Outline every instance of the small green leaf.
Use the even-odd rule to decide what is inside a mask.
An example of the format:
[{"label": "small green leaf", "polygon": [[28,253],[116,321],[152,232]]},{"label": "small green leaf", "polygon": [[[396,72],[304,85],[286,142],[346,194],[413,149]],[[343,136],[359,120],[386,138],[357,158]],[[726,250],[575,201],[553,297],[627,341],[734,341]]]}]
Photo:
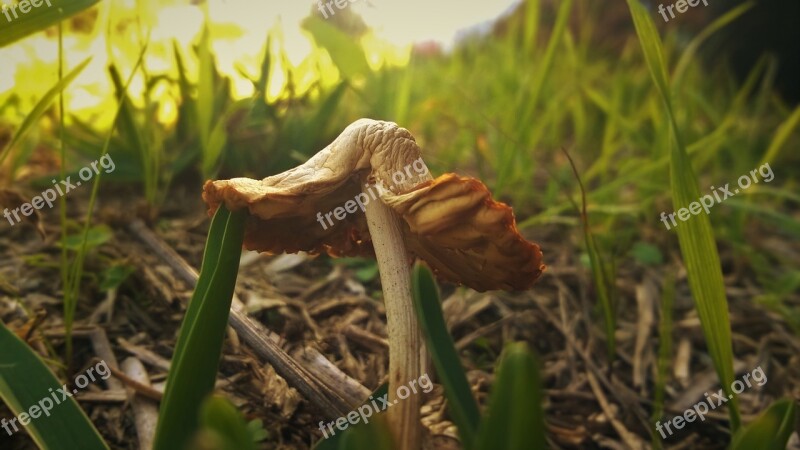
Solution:
[{"label": "small green leaf", "polygon": [[116,264],[102,271],[101,284],[100,282],[99,290],[104,291],[118,287],[136,270],[134,266],[122,264]]},{"label": "small green leaf", "polygon": [[645,242],[638,242],[633,245],[631,252],[634,259],[641,264],[657,266],[663,263],[663,256],[660,250],[655,246]]},{"label": "small green leaf", "polygon": [[356,278],[362,282],[368,282],[373,280],[379,275],[377,264],[374,259],[355,257],[347,257],[343,258],[339,258],[335,260],[335,264],[349,268],[353,270]]},{"label": "small green leaf", "polygon": [[372,265],[361,268],[357,270],[355,274],[357,279],[362,282],[368,282],[373,280],[377,277],[379,273],[377,263],[376,265]]},{"label": "small green leaf", "polygon": [[200,421],[202,429],[201,439],[212,438],[215,444],[213,448],[217,450],[257,450],[256,445],[247,423],[233,404],[225,398],[219,395],[210,395],[203,403],[201,410],[201,417]]},{"label": "small green leaf", "polygon": [[794,430],[797,409],[796,402],[791,399],[782,399],[775,402],[753,422],[742,428],[733,436],[730,448],[732,450],[748,450],[752,449],[773,450],[785,450],[789,439]]},{"label": "small green leaf", "polygon": [[262,419],[254,419],[247,423],[247,429],[252,441],[256,443],[260,442],[266,439],[270,436],[269,432],[264,428]]},{"label": "small green leaf", "polygon": [[[103,224],[103,225],[92,226],[86,235],[86,250],[95,248],[109,241],[113,236],[113,231],[108,226]],[[63,244],[67,249],[77,251],[83,246],[83,234],[74,234],[68,236],[64,239]]]}]

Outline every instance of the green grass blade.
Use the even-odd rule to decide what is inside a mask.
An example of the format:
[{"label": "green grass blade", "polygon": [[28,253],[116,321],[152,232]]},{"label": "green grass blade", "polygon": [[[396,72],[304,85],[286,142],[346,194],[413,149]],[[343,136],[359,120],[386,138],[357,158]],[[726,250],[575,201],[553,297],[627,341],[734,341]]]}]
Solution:
[{"label": "green grass blade", "polygon": [[737,6],[715,20],[701,31],[690,43],[683,52],[679,60],[673,73],[673,86],[677,91],[682,83],[686,70],[691,62],[694,58],[699,48],[709,37],[735,20],[756,4],[750,1]]},{"label": "green grass blade", "polygon": [[665,388],[668,376],[672,358],[672,324],[673,306],[675,294],[675,288],[674,275],[669,274],[664,281],[660,312],[658,357],[654,393],[652,421],[653,430],[652,435],[653,448],[662,448],[661,440],[655,430],[656,423],[661,420],[664,410],[664,402]]},{"label": "green grass blade", "polygon": [[332,60],[345,79],[350,79],[358,75],[368,75],[371,70],[362,47],[350,36],[333,25],[321,18],[309,15],[302,23],[302,27],[312,35],[317,46],[324,49],[329,53]]},{"label": "green grass blade", "polygon": [[[100,171],[95,176],[90,197],[82,232],[82,242],[68,270],[61,274],[66,274],[66,278],[62,279],[64,295],[63,305],[66,340],[66,360],[70,363],[72,356],[72,328],[83,274],[85,258],[88,250],[87,245],[94,209],[104,171]],[[100,156],[108,154],[108,152],[114,130],[113,124],[117,123],[123,104],[122,99],[118,97],[118,105],[110,128],[107,133]],[[126,93],[139,66],[142,62],[147,48],[143,47],[140,52],[134,67],[124,86],[123,93]],[[62,265],[68,265],[67,259],[62,260]],[[62,235],[62,244],[66,237]],[[67,255],[62,252],[62,256]]]},{"label": "green grass blade", "polygon": [[[31,413],[31,407],[35,405],[39,408],[38,417],[32,419],[25,429],[40,449],[80,449],[91,450],[108,448],[92,423],[72,396],[53,405],[47,416],[42,414],[41,407],[46,405],[44,399],[51,399],[52,392],[56,392],[63,386],[37,355],[0,321],[0,397],[16,417],[23,413]],[[7,433],[0,427],[0,435]],[[59,399],[63,396],[58,394]]]},{"label": "green grass blade", "polygon": [[[517,125],[519,135],[516,140],[535,148],[541,135],[534,132],[534,123],[541,124],[538,129],[542,130],[548,115],[548,111],[534,121],[534,115],[539,107],[539,100],[542,96],[547,81],[552,71],[558,47],[562,42],[569,31],[567,26],[572,8],[572,0],[566,0],[560,3],[551,35],[544,54],[540,61],[537,61],[535,72],[527,95],[522,95],[518,97],[514,112],[519,119]],[[494,187],[498,192],[502,192],[511,181],[513,173],[519,178],[525,167],[529,167],[529,163],[520,164],[518,158],[525,155],[519,153],[517,145],[508,147],[501,159],[497,173],[497,180]],[[540,8],[538,2],[527,4],[528,8]],[[535,136],[532,140],[530,136]]]},{"label": "green grass blade", "polygon": [[644,7],[640,4],[631,0],[627,0],[633,18],[634,24],[645,59],[651,75],[662,98],[667,103],[667,107],[671,109],[671,103],[669,86],[667,80],[667,71],[660,38],[658,32]]},{"label": "green grass blade", "polygon": [[218,168],[223,152],[228,140],[228,126],[230,119],[240,111],[251,110],[256,100],[255,98],[252,97],[239,100],[229,105],[213,126],[207,141],[202,163],[202,173],[206,174],[210,176],[215,173]]},{"label": "green grass blade", "polygon": [[543,395],[541,390],[538,363],[526,344],[521,342],[508,344],[502,357],[490,398],[487,414],[480,428],[477,449],[482,450],[507,449],[544,450],[546,447],[544,414],[542,405]]},{"label": "green grass blade", "polygon": [[572,158],[568,152],[562,149],[569,162],[580,189],[582,202],[579,209],[575,204],[580,214],[586,248],[590,259],[592,275],[594,283],[603,313],[606,336],[608,359],[612,363],[615,356],[616,306],[615,276],[613,266],[605,263],[605,258],[602,258],[594,236],[591,232],[587,211],[587,200],[586,191],[580,176]]},{"label": "green grass blade", "polygon": [[153,196],[151,192],[151,187],[154,174],[151,151],[145,142],[145,135],[140,125],[136,119],[136,113],[132,102],[128,94],[116,65],[112,63],[108,66],[108,70],[113,83],[116,95],[120,99],[121,107],[120,113],[114,126],[119,130],[119,134],[122,139],[129,142],[140,162],[140,171],[144,179],[143,183],[145,187],[145,196],[150,204],[152,205]]},{"label": "green grass blade", "polygon": [[270,35],[268,35],[265,44],[265,50],[260,67],[259,76],[257,87],[259,92],[264,96],[268,93],[271,70],[271,52],[272,40]]},{"label": "green grass blade", "polygon": [[557,48],[561,43],[567,30],[567,25],[572,9],[572,0],[567,0],[560,3],[558,11],[550,38],[543,57],[541,61],[537,63],[537,71],[534,78],[530,93],[529,100],[525,103],[527,106],[520,122],[521,126],[529,126],[545,84],[552,70]]},{"label": "green grass blade", "polygon": [[[730,386],[734,378],[731,330],[727,303],[719,256],[709,218],[705,213],[691,217],[688,221],[679,223],[676,229],[692,293],[694,297],[708,349],[724,391],[732,398],[729,408],[732,431],[737,430],[741,422],[736,399]],[[698,182],[685,147],[674,115],[660,38],[646,9],[637,0],[627,0],[635,26],[650,72],[666,108],[671,133],[670,174],[673,205],[676,212],[700,198]]]},{"label": "green grass blade", "polygon": [[457,428],[465,449],[472,449],[480,421],[480,414],[461,363],[452,338],[447,330],[440,303],[438,288],[430,271],[424,266],[418,263],[414,268],[412,275],[412,289],[416,311],[435,367],[444,387],[450,413]]},{"label": "green grass blade", "polygon": [[49,0],[52,6],[48,6],[44,2],[41,6],[32,8],[27,14],[22,13],[18,11],[19,16],[14,18],[10,7],[8,13],[12,19],[11,23],[2,22],[2,33],[0,33],[0,48],[34,33],[41,31],[90,7],[99,2],[99,0]]},{"label": "green grass blade", "polygon": [[43,97],[39,100],[31,111],[25,118],[19,128],[10,142],[0,155],[0,166],[14,146],[21,141],[42,116],[50,107],[60,94],[77,76],[88,64],[92,58],[87,58],[64,77],[59,79],[57,83],[47,91]]},{"label": "green grass blade", "polygon": [[[69,279],[68,252],[65,243],[68,231],[67,224],[67,205],[65,196],[59,196],[59,205],[60,241],[62,245],[60,255],[59,274],[63,286],[67,286]],[[63,88],[59,93],[58,98],[59,102],[58,106],[59,122],[59,153],[60,163],[59,172],[61,181],[65,179],[66,166],[67,162],[66,153],[66,143],[64,138],[65,130],[65,113],[63,93]],[[63,40],[63,24],[59,22],[58,27],[58,77],[59,81],[64,80],[64,63]]]},{"label": "green grass blade", "polygon": [[173,40],[172,45],[176,66],[178,76],[177,80],[180,94],[181,102],[178,109],[178,117],[176,125],[176,135],[179,141],[188,141],[196,138],[199,133],[197,121],[198,115],[197,106],[197,102],[193,96],[194,86],[190,83],[187,69],[177,41]]},{"label": "green grass blade", "polygon": [[747,450],[751,449],[774,450],[785,450],[789,439],[794,430],[797,411],[796,401],[792,399],[782,399],[775,402],[753,422],[739,430],[733,437],[730,446],[730,450]]},{"label": "green grass blade", "polygon": [[173,359],[161,408],[154,449],[159,450],[169,450],[185,448],[198,426],[200,408],[203,401],[213,389],[228,321],[229,312],[237,276],[243,238],[245,211],[230,212],[222,205],[212,220],[199,279],[184,319]]},{"label": "green grass blade", "polygon": [[765,155],[759,165],[762,165],[771,161],[775,161],[779,151],[800,123],[800,106],[798,106],[788,118],[779,126],[775,132]]},{"label": "green grass blade", "polygon": [[211,51],[210,32],[207,20],[202,31],[201,38],[198,47],[198,77],[196,110],[200,141],[202,149],[202,169],[204,178],[210,178],[212,174],[206,170],[215,166],[215,161],[208,161],[211,136],[213,128],[212,122],[214,114],[214,59]]}]

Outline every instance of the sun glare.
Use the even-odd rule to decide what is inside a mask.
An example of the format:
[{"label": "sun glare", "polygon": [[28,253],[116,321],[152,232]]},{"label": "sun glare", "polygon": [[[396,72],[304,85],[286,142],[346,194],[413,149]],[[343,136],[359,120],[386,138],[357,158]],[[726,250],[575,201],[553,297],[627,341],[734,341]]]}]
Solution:
[{"label": "sun glare", "polygon": [[[129,70],[148,31],[150,39],[146,62],[147,70],[154,73],[174,69],[173,40],[181,50],[191,74],[197,65],[191,54],[203,25],[205,5],[172,4],[159,6],[145,15],[133,0],[124,2],[101,2],[100,13],[91,36],[66,33],[64,45],[67,68],[73,67],[88,57],[92,58],[90,65],[76,80],[66,97],[68,106],[75,114],[111,101],[108,93],[111,88],[106,68],[109,64],[105,31],[108,20],[130,19],[124,32],[112,33],[114,60],[123,70]],[[268,96],[280,97],[285,81],[285,64],[295,69],[304,65],[315,52],[312,37],[299,24],[313,12],[324,8],[330,20],[339,10],[334,3],[293,1],[263,2],[251,0],[211,0],[207,4],[213,50],[219,71],[231,78],[234,97],[252,95],[253,85],[241,75],[241,70],[253,76],[257,73],[268,35],[272,36],[273,65],[277,68],[270,83]],[[445,48],[451,47],[459,33],[466,29],[476,29],[506,11],[515,1],[479,2],[466,8],[461,0],[440,0],[434,4],[420,0],[397,2],[385,0],[356,0],[343,5],[362,17],[372,31],[360,38],[370,64],[375,70],[385,64],[402,65],[407,63],[412,44],[416,42],[436,41]],[[12,90],[25,102],[33,102],[44,84],[51,87],[57,79],[57,38],[40,33],[0,50],[0,101],[8,99]],[[339,77],[330,58],[318,54],[310,63],[322,65],[325,71],[320,81],[324,84],[336,83]],[[297,90],[306,89],[318,80],[295,71]],[[130,91],[133,98],[141,94],[142,83],[134,81]]]}]

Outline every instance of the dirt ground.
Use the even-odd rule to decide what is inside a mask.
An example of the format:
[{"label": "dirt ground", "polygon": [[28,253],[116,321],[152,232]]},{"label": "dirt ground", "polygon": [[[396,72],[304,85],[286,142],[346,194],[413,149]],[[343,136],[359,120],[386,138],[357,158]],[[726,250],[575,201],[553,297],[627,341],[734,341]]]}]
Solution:
[{"label": "dirt ground", "polygon": [[[476,397],[483,407],[493,380],[493,366],[506,341],[526,341],[538,354],[542,368],[549,444],[554,448],[637,448],[652,445],[649,430],[658,348],[659,307],[664,284],[674,275],[676,291],[673,318],[673,349],[666,392],[666,418],[680,413],[719,389],[677,251],[666,255],[664,265],[648,266],[632,263],[618,267],[616,283],[619,293],[616,359],[610,363],[588,268],[581,261],[581,243],[558,227],[545,227],[526,237],[542,246],[547,270],[533,290],[517,293],[477,292],[442,283],[443,309]],[[385,315],[377,277],[369,277],[369,266],[338,265],[328,256],[247,254],[243,257],[236,291],[251,315],[280,337],[280,346],[295,356],[314,348],[368,390],[375,390],[385,379],[388,363]],[[193,288],[132,231],[135,209],[125,202],[130,193],[108,189],[101,201],[98,219],[111,227],[114,237],[91,253],[77,315],[75,364],[67,369],[70,380],[97,359],[113,355],[112,367],[133,354],[140,358],[156,388],[164,379],[178,329]],[[59,276],[57,211],[44,211],[45,240],[29,225],[0,226],[0,318],[46,357],[63,356],[63,325]],[[751,274],[741,269],[730,248],[720,247],[730,308],[737,379],[759,367],[768,375],[766,383],[746,389],[737,397],[746,422],[780,396],[800,397],[800,339],[780,317],[753,301],[760,293]],[[263,448],[305,449],[320,439],[320,412],[232,333],[225,346],[218,385],[249,419],[260,418],[269,434]],[[199,268],[209,220],[200,199],[200,185],[175,189],[152,230],[194,268]],[[132,404],[120,387],[127,383],[115,376],[105,385],[93,385],[78,399],[110,445],[121,450],[138,448]],[[655,436],[668,448],[724,448],[729,439],[726,409],[717,409],[665,439]],[[448,419],[440,385],[424,397],[423,419],[437,448],[458,448],[454,426]],[[105,266],[123,263],[133,271],[120,287],[101,293],[97,275]],[[763,236],[760,244],[793,259],[800,267],[800,244]],[[0,432],[0,449],[33,449],[33,443],[22,432],[10,437]],[[88,199],[77,194],[70,197],[69,214],[80,218]],[[793,294],[793,308],[800,307],[800,295]],[[9,410],[0,407],[0,417],[11,417]],[[795,434],[789,448],[800,448]],[[128,386],[128,394],[142,389]],[[52,365],[63,376],[65,368]]]}]

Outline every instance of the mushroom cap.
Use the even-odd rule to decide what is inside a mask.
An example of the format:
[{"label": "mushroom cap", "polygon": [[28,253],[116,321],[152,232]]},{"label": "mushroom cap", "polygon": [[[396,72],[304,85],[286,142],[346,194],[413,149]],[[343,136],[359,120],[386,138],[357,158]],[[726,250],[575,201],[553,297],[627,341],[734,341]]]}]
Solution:
[{"label": "mushroom cap", "polygon": [[374,255],[365,215],[360,205],[381,200],[400,216],[405,242],[410,252],[426,261],[439,278],[468,286],[479,291],[495,289],[520,290],[529,288],[544,270],[540,247],[524,239],[517,230],[512,209],[507,205],[493,200],[487,187],[477,179],[447,173],[433,180],[421,157],[420,149],[409,131],[391,122],[360,119],[348,127],[329,145],[300,166],[260,180],[241,178],[205,182],[203,195],[212,216],[222,202],[231,210],[247,209],[249,213],[245,227],[244,248],[273,254],[303,251],[341,256]]}]

